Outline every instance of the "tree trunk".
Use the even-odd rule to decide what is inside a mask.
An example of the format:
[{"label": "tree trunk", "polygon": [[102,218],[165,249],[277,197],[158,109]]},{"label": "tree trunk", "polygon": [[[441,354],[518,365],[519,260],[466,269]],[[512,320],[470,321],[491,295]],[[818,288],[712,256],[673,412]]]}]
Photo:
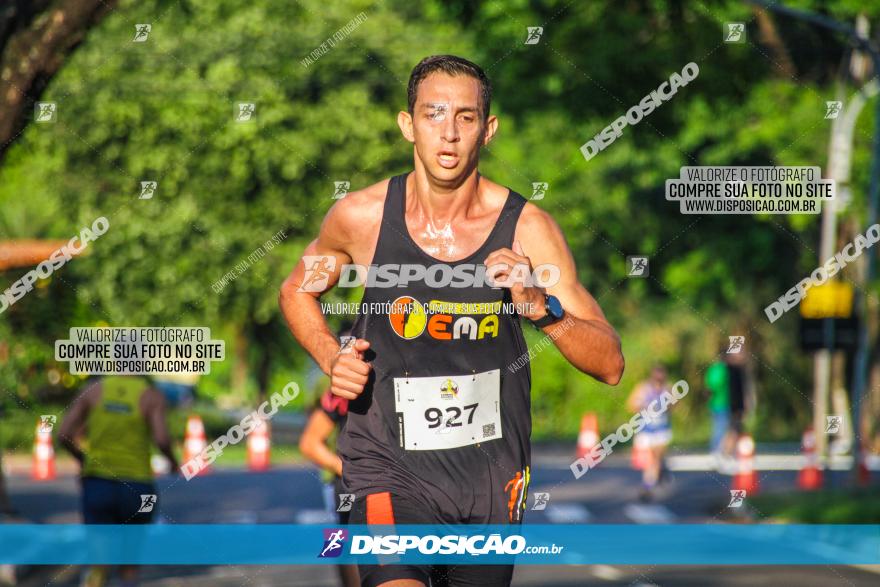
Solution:
[{"label": "tree trunk", "polygon": [[872,359],[868,378],[869,384],[869,390],[862,405],[860,435],[864,445],[869,452],[880,455],[880,426],[876,423],[880,422],[880,348],[876,348]]},{"label": "tree trunk", "polygon": [[83,39],[87,31],[115,7],[117,0],[13,0],[0,9],[0,161],[4,156],[10,145],[32,119],[34,104],[68,56]]},{"label": "tree trunk", "polygon": [[796,70],[788,51],[777,30],[774,22],[771,16],[765,9],[756,7],[753,9],[760,34],[759,41],[768,48],[772,56],[773,60],[779,67],[780,76],[790,79],[795,78]]}]

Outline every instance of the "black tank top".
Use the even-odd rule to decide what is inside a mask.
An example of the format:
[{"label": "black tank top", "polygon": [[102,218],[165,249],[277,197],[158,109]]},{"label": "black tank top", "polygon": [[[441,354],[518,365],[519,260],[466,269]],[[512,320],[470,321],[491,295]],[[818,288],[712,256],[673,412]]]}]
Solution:
[{"label": "black tank top", "polygon": [[[353,334],[372,343],[365,357],[374,367],[364,393],[349,405],[349,417],[337,443],[343,460],[343,484],[358,499],[368,494],[386,491],[412,498],[432,509],[440,518],[453,522],[478,521],[486,503],[504,501],[505,518],[509,499],[512,521],[519,521],[527,490],[530,458],[530,370],[528,364],[518,369],[510,369],[527,351],[518,317],[510,311],[510,294],[507,288],[445,286],[436,280],[426,279],[400,287],[365,287],[361,310],[353,328]],[[500,438],[442,450],[406,450],[403,417],[397,410],[394,378],[447,377],[436,393],[453,394],[457,391],[456,383],[492,370],[500,370]],[[426,254],[410,236],[405,222],[406,174],[390,179],[378,240],[372,266],[411,264],[425,266],[445,265],[454,268],[472,264],[479,267],[488,254],[502,247],[512,248],[516,224],[526,200],[511,190],[489,237],[472,255],[454,262],[443,262]],[[417,317],[363,312],[370,305],[390,304],[400,299],[426,305],[435,302],[434,311]],[[482,433],[496,434],[495,424],[484,426]],[[508,303],[508,312],[497,307]]]}]

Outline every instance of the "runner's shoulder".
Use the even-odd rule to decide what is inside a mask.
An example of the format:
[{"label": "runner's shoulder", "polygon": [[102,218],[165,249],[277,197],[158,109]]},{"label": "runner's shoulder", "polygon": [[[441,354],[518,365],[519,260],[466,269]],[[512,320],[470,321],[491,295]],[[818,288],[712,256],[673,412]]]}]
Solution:
[{"label": "runner's shoulder", "polygon": [[548,242],[548,241],[564,243],[564,237],[561,228],[552,216],[544,210],[531,202],[526,202],[518,219],[516,230],[516,238],[524,242]]},{"label": "runner's shoulder", "polygon": [[388,184],[390,180],[386,179],[361,189],[350,192],[331,207],[327,214],[326,222],[334,226],[338,226],[347,232],[355,234],[374,229],[376,224],[381,221],[383,208],[387,191]]},{"label": "runner's shoulder", "polygon": [[93,407],[100,402],[102,395],[102,383],[103,377],[97,377],[88,381],[77,399],[83,402],[89,407]]}]

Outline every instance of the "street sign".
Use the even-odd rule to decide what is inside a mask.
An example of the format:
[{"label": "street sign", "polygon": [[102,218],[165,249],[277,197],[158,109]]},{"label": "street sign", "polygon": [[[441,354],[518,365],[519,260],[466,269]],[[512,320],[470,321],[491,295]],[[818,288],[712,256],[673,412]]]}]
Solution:
[{"label": "street sign", "polygon": [[800,303],[800,313],[803,318],[810,319],[837,318],[848,318],[852,317],[853,299],[853,288],[851,284],[838,281],[829,281],[821,285],[814,286],[807,290],[805,298]]}]

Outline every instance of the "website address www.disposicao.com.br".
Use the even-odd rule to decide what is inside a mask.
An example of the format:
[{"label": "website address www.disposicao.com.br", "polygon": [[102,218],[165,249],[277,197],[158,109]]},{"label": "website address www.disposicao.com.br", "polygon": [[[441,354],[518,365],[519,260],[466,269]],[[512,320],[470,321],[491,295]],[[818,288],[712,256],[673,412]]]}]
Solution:
[{"label": "website address www.disposicao.com.br", "polygon": [[319,558],[337,557],[343,554],[356,555],[462,555],[481,556],[554,555],[562,553],[564,547],[553,544],[537,546],[528,544],[524,536],[513,534],[504,536],[500,534],[452,535],[399,535],[395,534],[379,535],[349,534],[347,529],[338,528],[325,530],[324,546],[319,554]]}]

